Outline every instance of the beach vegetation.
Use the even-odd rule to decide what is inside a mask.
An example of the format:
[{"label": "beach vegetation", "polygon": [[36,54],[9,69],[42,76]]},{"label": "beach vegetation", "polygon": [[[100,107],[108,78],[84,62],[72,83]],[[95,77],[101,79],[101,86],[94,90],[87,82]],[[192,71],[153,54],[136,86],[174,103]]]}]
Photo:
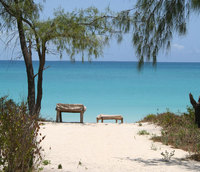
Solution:
[{"label": "beach vegetation", "polygon": [[152,121],[156,120],[156,115],[152,114],[147,115],[145,118],[144,116],[144,120],[154,122]]},{"label": "beach vegetation", "polygon": [[170,152],[169,153],[166,149],[164,153],[163,151],[161,154],[163,156],[163,160],[169,162],[174,155],[175,154],[175,150],[174,150]]},{"label": "beach vegetation", "polygon": [[156,65],[157,57],[161,50],[169,50],[171,45],[171,41],[174,35],[178,35],[181,36],[186,35],[188,27],[188,23],[191,16],[195,14],[199,15],[200,7],[200,1],[196,0],[177,1],[175,0],[153,0],[149,1],[145,0],[137,0],[134,10],[132,19],[133,27],[133,39],[132,37],[133,45],[136,50],[136,54],[139,60],[139,69],[143,66],[145,60],[148,61],[152,61],[154,66]]},{"label": "beach vegetation", "polygon": [[83,164],[82,163],[80,160],[78,163],[78,166]]},{"label": "beach vegetation", "polygon": [[150,133],[145,130],[140,130],[138,133],[138,135],[150,135],[148,134]]},{"label": "beach vegetation", "polygon": [[41,171],[45,170],[44,169],[44,167],[40,167],[38,170],[38,172]]},{"label": "beach vegetation", "polygon": [[35,168],[37,168],[42,158],[41,151],[42,149],[40,145],[41,141],[44,139],[39,132],[40,126],[37,120],[34,116],[30,116],[28,113],[27,105],[24,101],[17,105],[13,100],[6,97],[1,97],[0,100],[0,169],[6,172],[26,172],[31,171]]},{"label": "beach vegetation", "polygon": [[58,166],[58,169],[62,169],[62,165],[60,163]]},{"label": "beach vegetation", "polygon": [[44,165],[48,165],[52,163],[51,162],[50,160],[43,160],[42,164]]},{"label": "beach vegetation", "polygon": [[145,118],[141,121],[139,122],[150,122],[162,127],[161,134],[161,136],[154,136],[153,135],[152,140],[161,142],[167,145],[172,145],[173,147],[185,150],[191,153],[190,159],[191,158],[200,161],[200,131],[197,124],[194,123],[195,120],[194,109],[190,107],[187,107],[187,112],[180,115],[176,115],[175,113],[170,112],[162,113],[155,115],[155,118]]},{"label": "beach vegetation", "polygon": [[157,151],[158,149],[155,144],[152,143],[151,146],[151,150]]}]

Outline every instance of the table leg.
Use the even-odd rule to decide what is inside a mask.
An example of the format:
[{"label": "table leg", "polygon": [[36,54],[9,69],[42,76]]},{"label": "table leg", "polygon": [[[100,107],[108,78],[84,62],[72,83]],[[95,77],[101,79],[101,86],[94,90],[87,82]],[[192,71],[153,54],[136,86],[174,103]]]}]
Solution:
[{"label": "table leg", "polygon": [[61,110],[59,115],[60,117],[60,122],[62,122],[62,117]]},{"label": "table leg", "polygon": [[80,115],[80,123],[83,123],[83,112],[81,112]]},{"label": "table leg", "polygon": [[57,109],[56,120],[57,123],[59,118],[59,113]]}]

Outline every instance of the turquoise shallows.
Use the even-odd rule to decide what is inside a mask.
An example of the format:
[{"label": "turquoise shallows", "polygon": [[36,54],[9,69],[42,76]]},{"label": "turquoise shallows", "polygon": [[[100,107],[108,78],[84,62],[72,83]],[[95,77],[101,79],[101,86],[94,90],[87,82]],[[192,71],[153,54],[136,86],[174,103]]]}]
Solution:
[{"label": "turquoise shallows", "polygon": [[[170,111],[177,112],[182,112],[186,111],[186,106],[190,104],[188,95],[190,91],[196,99],[200,96],[200,63],[157,63],[157,67],[153,68],[151,64],[146,63],[143,70],[140,73],[137,69],[137,62],[86,62],[83,64],[80,62],[73,63],[64,61],[48,61],[45,66],[51,66],[44,71],[42,108],[41,112],[41,116],[46,118],[55,120],[56,114],[55,108],[57,103],[77,103],[84,104],[87,108],[84,117],[84,122],[95,122],[97,114],[121,114],[124,118],[124,122],[134,122],[141,119],[149,113],[159,113],[164,111],[168,108]],[[8,95],[16,101],[26,100],[27,94],[27,82],[24,61],[0,61],[0,96]],[[63,120],[68,122],[79,121],[79,114],[63,114]],[[35,74],[38,64],[38,62],[34,62]]]}]

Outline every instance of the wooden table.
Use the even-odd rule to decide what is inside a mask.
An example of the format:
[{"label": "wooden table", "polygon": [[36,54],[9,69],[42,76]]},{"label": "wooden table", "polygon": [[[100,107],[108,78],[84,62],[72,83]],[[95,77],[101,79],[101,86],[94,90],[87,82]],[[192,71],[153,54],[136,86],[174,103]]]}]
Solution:
[{"label": "wooden table", "polygon": [[98,123],[100,119],[103,124],[103,120],[114,120],[112,119],[116,120],[116,124],[118,121],[119,120],[121,120],[121,123],[123,123],[123,117],[120,115],[109,115],[102,114],[98,115],[96,119],[97,119],[97,123]]},{"label": "wooden table", "polygon": [[84,105],[80,104],[64,104],[58,103],[56,106],[57,113],[56,118],[56,122],[62,122],[62,117],[61,113],[63,112],[74,113],[80,113],[80,123],[83,123],[83,117],[85,110],[86,112],[86,107]]}]

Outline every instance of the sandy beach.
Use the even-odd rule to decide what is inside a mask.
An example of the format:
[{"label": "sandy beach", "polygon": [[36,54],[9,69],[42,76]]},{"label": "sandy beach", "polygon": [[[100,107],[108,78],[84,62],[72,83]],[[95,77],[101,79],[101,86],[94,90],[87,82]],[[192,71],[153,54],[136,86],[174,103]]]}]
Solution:
[{"label": "sandy beach", "polygon": [[[168,146],[150,140],[153,134],[160,135],[160,127],[143,122],[141,127],[138,123],[129,124],[99,123],[86,123],[82,124],[78,123],[58,123],[46,122],[41,127],[41,133],[47,137],[42,141],[42,146],[44,150],[43,154],[44,160],[48,160],[51,162],[47,165],[42,165],[44,172],[53,172],[57,171],[68,172],[80,172],[84,171],[91,172],[142,172],[150,171],[155,172],[200,171],[200,163],[190,160],[186,160],[185,157],[189,155],[189,153],[179,149],[174,149]],[[165,161],[161,153],[166,151],[169,152],[175,151],[169,162]],[[149,135],[139,135],[138,131],[145,130],[149,132]],[[62,169],[58,169],[58,164],[62,164]]]}]

